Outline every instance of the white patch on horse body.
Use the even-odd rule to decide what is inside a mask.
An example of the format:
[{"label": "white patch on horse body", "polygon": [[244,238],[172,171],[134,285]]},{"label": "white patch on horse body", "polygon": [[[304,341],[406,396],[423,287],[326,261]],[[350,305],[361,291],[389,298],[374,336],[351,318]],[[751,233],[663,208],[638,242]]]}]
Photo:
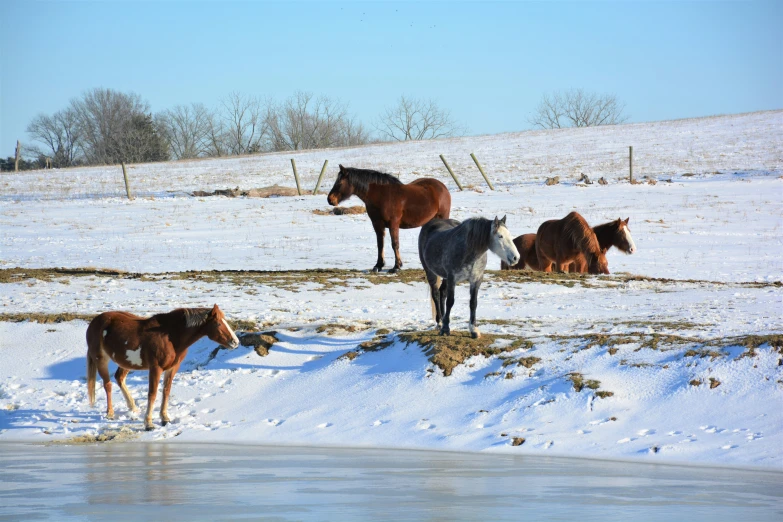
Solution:
[{"label": "white patch on horse body", "polygon": [[625,238],[629,245],[629,249],[628,254],[632,254],[636,251],[636,247],[629,230],[627,227],[622,229],[625,235]]},{"label": "white patch on horse body", "polygon": [[104,330],[103,333],[103,338],[105,338],[107,336],[108,332],[108,330]]},{"label": "white patch on horse body", "polygon": [[237,346],[239,345],[239,341],[236,335],[227,322],[225,318],[222,319],[222,320],[228,330],[231,334],[232,338],[234,342]]},{"label": "white patch on horse body", "polygon": [[141,367],[143,364],[141,357],[141,344],[137,349],[133,350],[125,350],[125,356],[128,362],[133,365]]}]

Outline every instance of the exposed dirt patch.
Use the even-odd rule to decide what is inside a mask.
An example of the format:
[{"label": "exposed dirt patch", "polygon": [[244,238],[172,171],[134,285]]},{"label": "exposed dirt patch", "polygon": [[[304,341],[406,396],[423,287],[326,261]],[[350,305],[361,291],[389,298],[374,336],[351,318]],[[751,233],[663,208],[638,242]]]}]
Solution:
[{"label": "exposed dirt patch", "polygon": [[349,207],[334,207],[330,209],[314,209],[312,212],[317,215],[351,215],[366,214],[366,208],[363,206],[353,206]]},{"label": "exposed dirt patch", "polygon": [[583,374],[576,372],[571,372],[567,377],[572,383],[573,387],[576,392],[580,392],[586,387],[590,389],[597,390],[600,386],[600,381],[594,380],[585,380]]},{"label": "exposed dirt patch", "polygon": [[135,439],[139,436],[137,432],[126,426],[118,430],[108,429],[102,431],[97,434],[87,434],[75,436],[65,439],[59,439],[46,442],[47,445],[81,445],[108,442],[123,442]]},{"label": "exposed dirt patch", "polygon": [[511,443],[512,446],[521,446],[526,440],[525,438],[519,437],[513,437]]},{"label": "exposed dirt patch", "polygon": [[710,389],[713,389],[721,385],[721,381],[719,379],[712,377],[709,378],[710,384]]},{"label": "exposed dirt patch", "polygon": [[472,356],[478,355],[489,357],[518,349],[524,341],[503,346],[492,346],[499,340],[516,339],[509,336],[489,334],[484,333],[479,339],[473,339],[467,331],[452,332],[450,336],[441,336],[436,330],[431,331],[399,333],[398,338],[407,344],[420,344],[431,362],[443,370],[444,376],[450,376],[454,368]]}]

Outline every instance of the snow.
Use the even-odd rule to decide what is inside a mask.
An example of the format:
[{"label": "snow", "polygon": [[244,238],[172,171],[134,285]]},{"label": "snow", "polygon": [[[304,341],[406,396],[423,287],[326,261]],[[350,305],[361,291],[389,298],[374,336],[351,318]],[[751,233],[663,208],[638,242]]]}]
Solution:
[{"label": "snow", "polygon": [[[263,199],[185,196],[184,191],[292,183],[284,154],[133,166],[134,202],[122,198],[115,166],[0,176],[0,268],[97,267],[131,271],[131,275],[59,275],[48,279],[22,278],[0,283],[0,313],[96,313],[117,308],[147,315],[183,306],[220,306],[230,320],[251,320],[277,333],[279,340],[264,358],[245,346],[210,357],[216,344],[204,339],[193,346],[173,384],[168,426],[143,433],[141,418],[132,417],[114,386],[115,421],[104,419],[105,396],[99,387],[95,410],[86,405],[84,320],[53,324],[0,322],[0,440],[47,441],[131,426],[142,440],[195,441],[443,449],[783,468],[783,370],[780,353],[765,344],[750,357],[745,346],[732,346],[731,338],[782,333],[783,110],[743,115],[588,129],[525,133],[296,153],[303,185],[313,187],[324,158],[330,161],[323,187],[330,188],[337,164],[379,168],[410,180],[421,175],[437,176],[452,189],[454,219],[505,214],[512,235],[534,232],[540,223],[578,209],[592,225],[626,216],[638,250],[631,256],[609,251],[610,276],[579,280],[510,282],[488,273],[479,296],[478,325],[482,333],[525,337],[534,344],[503,356],[541,358],[532,368],[508,365],[499,356],[470,358],[445,377],[418,345],[405,345],[394,333],[432,328],[425,282],[372,284],[363,273],[375,263],[375,238],[366,215],[320,216],[311,211],[327,207],[325,195]],[[300,278],[286,285],[248,277],[215,279],[181,276],[187,270],[302,270],[314,267],[360,270],[333,287]],[[641,342],[654,334],[722,341],[719,357],[685,356],[686,350],[701,346],[662,341],[657,350]],[[416,246],[417,229],[400,233],[404,270],[420,268]],[[350,359],[340,356],[375,338],[379,329],[389,330],[390,347]],[[452,330],[467,330],[468,291],[458,287]],[[568,377],[576,371],[614,394],[600,399],[588,387],[577,393]],[[126,382],[141,408],[146,401],[147,373],[134,371]],[[621,182],[627,168],[627,145],[634,145],[634,175],[658,180],[656,185]],[[631,335],[629,342],[610,347],[586,342],[588,335]],[[460,193],[439,162],[443,152],[469,189]],[[476,152],[498,189],[485,188],[468,152]],[[594,181],[604,175],[609,186],[576,184],[582,171]],[[544,177],[560,175],[561,185],[543,186]],[[490,253],[489,269],[497,269],[500,261]],[[512,446],[512,438],[525,438],[524,445]],[[386,261],[393,261],[387,238]]]}]

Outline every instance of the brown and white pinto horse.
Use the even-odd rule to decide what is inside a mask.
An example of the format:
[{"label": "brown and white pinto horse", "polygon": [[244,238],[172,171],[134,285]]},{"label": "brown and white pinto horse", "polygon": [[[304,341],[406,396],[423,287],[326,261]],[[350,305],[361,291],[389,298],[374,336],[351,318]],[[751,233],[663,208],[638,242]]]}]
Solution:
[{"label": "brown and white pinto horse", "polygon": [[395,177],[378,171],[344,167],[340,164],[338,177],[328,196],[328,204],[335,206],[355,195],[363,201],[375,231],[377,240],[378,256],[374,271],[380,271],[384,265],[384,249],[385,229],[389,228],[395,259],[395,265],[389,272],[394,273],[404,266],[399,251],[399,228],[407,229],[420,227],[434,218],[448,219],[450,215],[451,197],[447,187],[439,181],[431,178],[419,178],[405,185]]},{"label": "brown and white pinto horse", "polygon": [[576,212],[571,212],[565,218],[558,220],[550,220],[541,224],[536,235],[536,250],[539,264],[544,272],[552,272],[552,262],[558,271],[563,272],[567,271],[569,264],[576,260],[580,253],[584,256],[587,263],[587,271],[591,274],[609,274],[608,265],[604,252],[602,252],[595,233],[582,216]]},{"label": "brown and white pinto horse", "polygon": [[133,370],[149,370],[149,387],[145,426],[148,431],[154,429],[152,414],[161,373],[164,373],[164,387],[160,415],[163,426],[170,422],[167,412],[168,400],[173,379],[190,346],[205,336],[214,341],[233,349],[239,346],[239,340],[227,322],[223,313],[216,303],[212,309],[204,308],[177,309],[168,313],[155,315],[146,319],[127,312],[115,311],[102,313],[91,321],[87,330],[87,379],[89,403],[93,407],[95,400],[96,373],[100,373],[107,398],[107,418],[113,418],[112,387],[109,371],[109,359],[113,360],[119,367],[114,375],[131,412],[139,411],[125,383],[126,374]]}]

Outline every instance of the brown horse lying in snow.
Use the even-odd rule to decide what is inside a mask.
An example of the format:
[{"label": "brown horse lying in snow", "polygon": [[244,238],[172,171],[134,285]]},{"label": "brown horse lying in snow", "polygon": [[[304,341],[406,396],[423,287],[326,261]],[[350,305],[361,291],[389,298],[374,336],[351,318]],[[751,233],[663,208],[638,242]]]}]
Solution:
[{"label": "brown horse lying in snow", "polygon": [[[593,227],[601,249],[604,254],[611,248],[615,247],[627,254],[632,254],[637,250],[628,226],[629,218],[625,220],[619,219]],[[541,271],[535,246],[536,234],[531,233],[518,236],[514,242],[520,254],[520,261],[511,267],[501,261],[501,271],[510,269],[519,270],[529,267],[533,270]],[[568,267],[568,272],[587,273],[587,261],[581,253]]]},{"label": "brown horse lying in snow", "polygon": [[596,234],[583,217],[576,212],[571,212],[564,219],[547,221],[541,224],[536,235],[536,250],[539,264],[544,272],[551,272],[553,262],[559,272],[564,272],[568,269],[568,265],[576,260],[581,252],[587,263],[587,271],[591,274],[609,274],[608,265],[605,255],[601,250]]},{"label": "brown horse lying in snow", "polygon": [[161,373],[164,373],[164,388],[160,415],[163,426],[170,422],[167,412],[168,400],[173,379],[190,346],[205,336],[214,341],[233,349],[239,346],[239,341],[216,303],[212,309],[204,308],[177,309],[168,313],[155,315],[147,319],[125,312],[117,311],[101,313],[89,323],[86,336],[88,348],[87,357],[87,379],[89,403],[94,406],[96,373],[100,373],[107,398],[107,418],[113,418],[112,387],[108,367],[111,358],[119,367],[114,375],[131,412],[139,411],[125,383],[125,379],[130,370],[149,370],[149,387],[145,426],[147,430],[153,430],[152,415]]}]

